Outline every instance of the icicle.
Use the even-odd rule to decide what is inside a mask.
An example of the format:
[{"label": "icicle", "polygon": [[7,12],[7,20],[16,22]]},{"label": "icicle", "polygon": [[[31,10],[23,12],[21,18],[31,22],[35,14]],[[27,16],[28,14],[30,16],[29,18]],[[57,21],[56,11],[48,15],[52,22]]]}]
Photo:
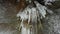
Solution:
[{"label": "icicle", "polygon": [[36,1],[33,2],[36,4],[37,8],[38,9],[40,14],[41,14],[41,16],[45,18],[46,12],[46,7],[40,4]]}]

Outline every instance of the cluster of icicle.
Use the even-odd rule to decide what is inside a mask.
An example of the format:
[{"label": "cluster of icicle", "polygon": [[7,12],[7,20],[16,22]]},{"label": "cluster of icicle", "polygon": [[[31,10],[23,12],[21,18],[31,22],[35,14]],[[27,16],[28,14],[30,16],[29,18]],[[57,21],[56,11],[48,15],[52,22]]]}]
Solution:
[{"label": "cluster of icicle", "polygon": [[26,20],[28,20],[28,24],[29,24],[31,20],[32,23],[37,23],[37,19],[38,19],[42,18],[40,19],[45,18],[46,12],[46,7],[40,4],[36,1],[33,2],[35,3],[36,7],[31,6],[33,5],[28,5],[24,10],[20,10],[20,11],[17,15],[17,17],[21,17],[18,19],[22,20],[20,26],[22,27],[21,32],[21,34],[33,34],[30,30],[30,28],[28,29],[25,27],[24,26],[23,22],[24,23],[23,21]]}]

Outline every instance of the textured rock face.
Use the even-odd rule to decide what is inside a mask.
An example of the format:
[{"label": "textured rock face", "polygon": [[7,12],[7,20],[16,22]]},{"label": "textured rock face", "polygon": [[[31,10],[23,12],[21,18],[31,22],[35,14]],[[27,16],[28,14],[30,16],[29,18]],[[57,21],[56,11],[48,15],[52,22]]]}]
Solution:
[{"label": "textured rock face", "polygon": [[59,31],[60,33],[60,28],[59,23],[60,25],[60,18],[59,20],[60,16],[58,15],[51,15],[47,17],[46,18],[43,24],[44,26],[44,30],[45,28],[44,32],[47,34],[60,34]]},{"label": "textured rock face", "polygon": [[12,7],[14,6],[9,3],[3,3],[1,4],[0,2],[0,23],[6,23],[16,20],[14,16],[16,15],[16,12],[15,7]]},{"label": "textured rock face", "polygon": [[[42,20],[43,26],[44,27],[44,30],[43,30],[44,31],[44,34],[60,34],[60,14],[59,13],[60,13],[60,9],[57,9],[53,11],[54,12],[52,15],[47,15],[47,17],[45,19]],[[57,12],[55,13],[55,12]]]},{"label": "textured rock face", "polygon": [[[56,1],[56,2],[54,2],[52,5],[51,4],[49,9],[52,9],[54,13],[51,15],[51,14],[47,15],[47,17],[45,19],[43,19],[43,25],[44,25],[43,27],[44,27],[44,30],[43,30],[45,33],[44,34],[60,34],[60,9],[59,6],[60,6],[60,3],[59,3],[60,1]],[[59,5],[58,5],[59,4]],[[48,6],[49,7],[49,6]],[[57,9],[58,8],[58,9]]]},{"label": "textured rock face", "polygon": [[[1,3],[0,3],[0,34],[17,34],[17,31],[14,26],[12,26],[12,23],[14,25],[16,20],[15,15],[16,15],[15,8],[13,6],[11,6],[11,4],[8,3],[3,3],[2,0],[0,0]],[[11,23],[11,24],[8,24]],[[14,24],[13,23],[14,23]],[[16,32],[16,33],[15,33]]]}]

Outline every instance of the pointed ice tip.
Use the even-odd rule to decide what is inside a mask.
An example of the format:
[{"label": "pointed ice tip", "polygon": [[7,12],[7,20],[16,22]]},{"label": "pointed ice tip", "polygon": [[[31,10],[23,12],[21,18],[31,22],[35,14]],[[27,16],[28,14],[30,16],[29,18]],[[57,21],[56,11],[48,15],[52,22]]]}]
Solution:
[{"label": "pointed ice tip", "polygon": [[38,6],[44,6],[42,5],[41,5],[38,1],[34,1],[35,5]]},{"label": "pointed ice tip", "polygon": [[34,1],[35,4],[38,4],[38,1]]}]

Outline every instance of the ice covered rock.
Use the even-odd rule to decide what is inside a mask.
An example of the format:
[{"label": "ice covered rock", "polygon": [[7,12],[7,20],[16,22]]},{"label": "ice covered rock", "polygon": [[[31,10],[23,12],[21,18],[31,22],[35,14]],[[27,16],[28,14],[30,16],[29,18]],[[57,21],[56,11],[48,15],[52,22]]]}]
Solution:
[{"label": "ice covered rock", "polygon": [[[34,32],[37,33],[35,32],[37,27],[36,26],[38,22],[40,19],[45,18],[46,12],[46,8],[47,7],[43,6],[36,1],[35,2],[36,7],[35,7],[32,5],[28,5],[24,10],[20,10],[18,14],[17,13],[17,17],[21,17],[18,19],[22,20],[20,25],[22,28],[21,32],[22,30],[21,34],[29,34],[31,33],[30,28],[27,29],[27,25],[25,28],[24,25],[25,27],[24,22],[25,21],[27,20],[28,23],[26,24],[30,24],[32,22],[34,28],[36,28],[32,30],[34,30],[33,34]],[[39,23],[41,23],[40,21]],[[42,17],[43,18],[41,18],[41,17]],[[38,21],[37,22],[37,20],[38,20]],[[24,30],[23,31],[23,29],[24,29]],[[24,32],[25,33],[23,33],[23,32]],[[26,32],[27,32],[28,33],[26,33]]]}]

